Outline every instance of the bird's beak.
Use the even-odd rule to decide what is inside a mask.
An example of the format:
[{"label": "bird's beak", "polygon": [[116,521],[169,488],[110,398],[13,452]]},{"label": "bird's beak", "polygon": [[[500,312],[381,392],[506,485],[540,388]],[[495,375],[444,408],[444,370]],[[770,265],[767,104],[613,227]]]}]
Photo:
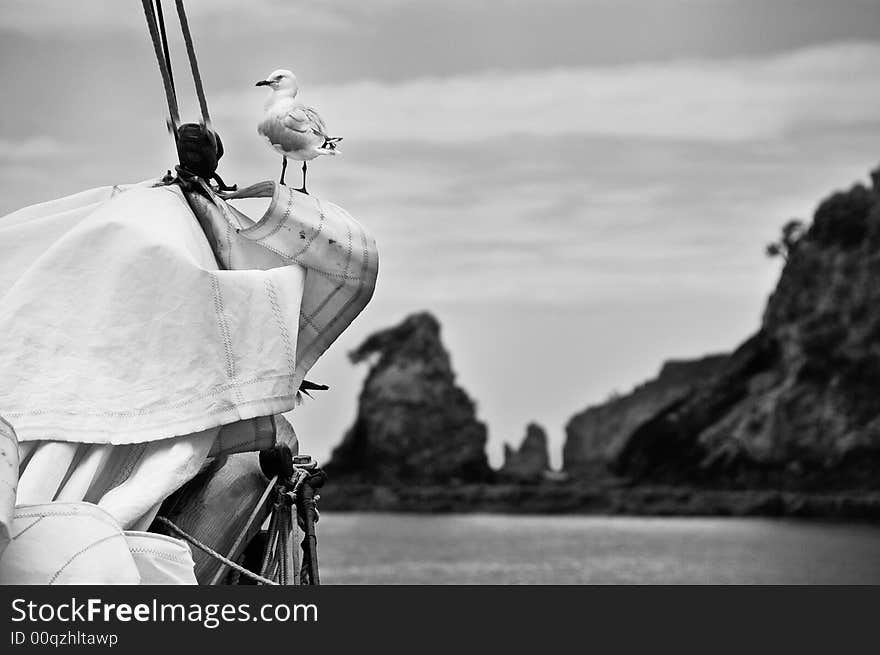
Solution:
[{"label": "bird's beak", "polygon": [[268,80],[261,80],[256,83],[255,86],[268,86],[272,83]]}]

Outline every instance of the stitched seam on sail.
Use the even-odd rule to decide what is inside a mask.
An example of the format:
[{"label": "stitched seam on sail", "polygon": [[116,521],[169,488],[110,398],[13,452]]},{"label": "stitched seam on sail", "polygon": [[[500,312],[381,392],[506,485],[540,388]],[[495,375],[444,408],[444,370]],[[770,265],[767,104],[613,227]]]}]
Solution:
[{"label": "stitched seam on sail", "polygon": [[290,334],[287,328],[274,286],[270,278],[265,279],[265,285],[269,301],[277,324],[281,335],[285,351],[287,366],[290,374],[289,389],[290,393],[294,393],[293,384],[293,378],[295,374],[295,354],[292,345]]},{"label": "stitched seam on sail", "polygon": [[93,548],[115,537],[125,537],[121,532],[116,534],[112,534],[96,541],[73,555],[61,568],[57,570],[48,583],[50,585],[54,584],[57,579],[68,565],[69,566],[73,561]]}]

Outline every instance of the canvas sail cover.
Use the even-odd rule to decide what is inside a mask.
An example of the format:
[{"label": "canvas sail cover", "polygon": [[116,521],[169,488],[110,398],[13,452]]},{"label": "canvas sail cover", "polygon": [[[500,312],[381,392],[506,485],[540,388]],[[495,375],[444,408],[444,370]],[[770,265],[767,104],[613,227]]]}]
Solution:
[{"label": "canvas sail cover", "polygon": [[[341,208],[272,183],[259,184],[238,195],[270,197],[270,207],[259,221],[246,217],[208,191],[184,193],[179,186],[146,184],[104,187],[27,208],[0,218],[0,414],[14,429],[19,446],[16,504],[31,506],[85,502],[110,516],[121,529],[145,529],[162,500],[195,474],[209,455],[261,448],[259,419],[293,409],[299,384],[312,365],[370,300],[378,273],[374,239]],[[11,549],[0,557],[0,579]],[[6,523],[0,513],[0,545]]]}]

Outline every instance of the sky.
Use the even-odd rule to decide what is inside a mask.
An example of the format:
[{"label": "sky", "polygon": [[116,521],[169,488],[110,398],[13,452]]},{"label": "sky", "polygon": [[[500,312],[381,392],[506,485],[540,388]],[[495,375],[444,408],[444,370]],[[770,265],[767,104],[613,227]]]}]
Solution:
[{"label": "sky", "polygon": [[[278,67],[296,71],[304,101],[320,109],[332,133],[345,137],[342,156],[315,161],[309,170],[309,191],[346,208],[377,237],[381,274],[372,303],[308,375],[333,389],[292,413],[302,450],[325,460],[353,420],[364,371],[345,356],[369,334],[421,309],[437,314],[460,383],[477,402],[479,417],[489,425],[489,459],[498,465],[503,442],[519,443],[530,420],[546,427],[554,465],[560,465],[565,422],[575,413],[656,374],[664,360],[730,350],[756,330],[781,264],[764,256],[764,247],[789,217],[807,218],[827,193],[864,179],[880,158],[880,0],[467,0],[281,1],[190,0],[186,3],[213,120],[227,148],[219,169],[225,180],[243,185],[278,176],[280,162],[254,132],[266,94],[253,84]],[[161,175],[176,162],[165,126],[165,100],[140,4],[134,0],[0,0],[0,213],[96,186],[133,182]],[[198,118],[178,32],[172,29],[172,49],[184,120]],[[164,2],[172,26],[173,3]]]}]

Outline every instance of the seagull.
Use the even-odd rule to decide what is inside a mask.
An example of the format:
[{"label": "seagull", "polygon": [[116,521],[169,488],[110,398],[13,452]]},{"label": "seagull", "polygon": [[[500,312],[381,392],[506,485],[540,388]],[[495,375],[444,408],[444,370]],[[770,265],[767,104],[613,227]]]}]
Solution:
[{"label": "seagull", "polygon": [[298,85],[295,75],[289,70],[280,69],[273,72],[265,79],[257,82],[255,86],[268,86],[272,90],[264,106],[265,113],[257,128],[258,133],[267,139],[269,146],[283,156],[283,160],[280,183],[284,185],[284,177],[288,158],[302,161],[303,185],[298,191],[306,193],[306,178],[307,162],[321,155],[338,155],[337,144],[343,137],[328,137],[325,123],[316,110],[305,105],[297,99]]}]

